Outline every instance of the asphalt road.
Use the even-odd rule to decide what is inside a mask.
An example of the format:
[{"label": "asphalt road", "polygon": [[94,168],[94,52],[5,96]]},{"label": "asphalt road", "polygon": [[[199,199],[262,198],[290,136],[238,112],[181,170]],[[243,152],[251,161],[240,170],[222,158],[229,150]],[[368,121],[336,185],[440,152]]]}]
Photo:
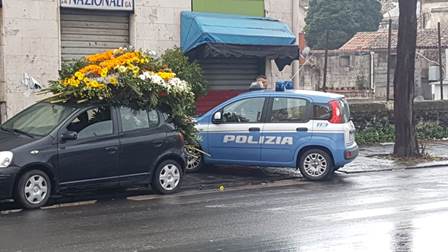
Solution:
[{"label": "asphalt road", "polygon": [[201,190],[189,190],[174,196],[162,197],[150,194],[132,194],[125,198],[113,200],[88,201],[75,206],[69,205],[34,211],[3,211],[0,217],[0,251],[219,251],[361,251],[448,251],[446,236],[448,228],[448,167],[442,168],[356,174],[339,174],[331,181],[316,183],[306,182],[300,178],[281,180],[274,182],[243,185],[226,189],[222,192],[213,189]]}]

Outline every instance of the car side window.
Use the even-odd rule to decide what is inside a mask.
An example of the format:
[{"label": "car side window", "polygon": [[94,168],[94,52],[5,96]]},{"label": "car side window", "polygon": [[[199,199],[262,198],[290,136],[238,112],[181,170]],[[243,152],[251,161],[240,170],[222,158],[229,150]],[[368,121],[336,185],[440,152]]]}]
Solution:
[{"label": "car side window", "polygon": [[272,111],[271,115],[270,122],[275,123],[296,123],[305,122],[309,121],[308,115],[308,111],[309,103],[307,100],[298,98],[284,98],[278,97],[273,99]]},{"label": "car side window", "polygon": [[67,130],[77,132],[78,136],[78,139],[83,139],[93,137],[104,136],[113,134],[113,124],[112,120],[110,107],[105,107],[93,108],[85,111],[80,114],[67,126]]},{"label": "car side window", "polygon": [[256,123],[261,122],[261,120],[265,98],[250,98],[239,101],[235,102],[227,106],[223,109],[222,117],[223,123]]},{"label": "car side window", "polygon": [[157,111],[153,110],[149,111],[145,110],[134,110],[130,108],[124,107],[120,107],[120,115],[123,131],[127,132],[135,130],[152,128],[158,126],[159,122],[159,116]]},{"label": "car side window", "polygon": [[328,104],[314,104],[313,107],[313,119],[316,120],[326,120],[330,119],[331,115],[331,112]]}]

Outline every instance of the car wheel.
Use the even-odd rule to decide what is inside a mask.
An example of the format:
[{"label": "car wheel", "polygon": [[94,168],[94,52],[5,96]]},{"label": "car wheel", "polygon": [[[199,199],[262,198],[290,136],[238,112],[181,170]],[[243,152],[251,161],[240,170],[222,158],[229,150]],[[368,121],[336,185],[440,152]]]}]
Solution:
[{"label": "car wheel", "polygon": [[302,154],[300,158],[299,168],[301,173],[306,179],[314,181],[323,180],[328,178],[333,175],[334,171],[334,167],[332,159],[329,154],[325,151],[318,149],[311,149]]},{"label": "car wheel", "polygon": [[16,189],[16,199],[20,205],[26,209],[34,209],[39,208],[45,205],[48,201],[50,197],[51,191],[51,182],[47,174],[40,170],[34,170],[27,172],[20,177]]},{"label": "car wheel", "polygon": [[203,163],[203,156],[201,152],[192,150],[189,150],[187,153],[187,164],[185,170],[189,173],[193,173],[197,172],[202,169]]},{"label": "car wheel", "polygon": [[155,191],[161,194],[171,194],[176,192],[180,189],[181,183],[183,178],[182,169],[178,162],[171,160],[166,160],[158,165],[158,166],[153,177],[152,186]]}]

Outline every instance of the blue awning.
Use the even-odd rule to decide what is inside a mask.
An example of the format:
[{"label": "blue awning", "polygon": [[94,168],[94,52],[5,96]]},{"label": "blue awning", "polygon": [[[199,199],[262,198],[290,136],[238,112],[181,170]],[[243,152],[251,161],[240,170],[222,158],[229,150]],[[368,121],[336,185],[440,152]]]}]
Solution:
[{"label": "blue awning", "polygon": [[215,56],[234,57],[266,57],[282,61],[286,64],[290,64],[293,60],[298,59],[298,47],[296,43],[296,38],[287,25],[277,20],[263,17],[255,17],[207,13],[201,13],[185,11],[181,13],[181,47],[183,52],[192,55],[200,57],[211,57]]}]

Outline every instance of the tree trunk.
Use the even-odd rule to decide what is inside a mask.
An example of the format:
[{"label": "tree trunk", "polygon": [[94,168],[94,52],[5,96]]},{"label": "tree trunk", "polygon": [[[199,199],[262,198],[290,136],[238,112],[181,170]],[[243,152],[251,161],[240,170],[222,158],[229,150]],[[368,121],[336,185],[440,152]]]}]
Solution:
[{"label": "tree trunk", "polygon": [[400,157],[404,157],[419,156],[419,151],[416,134],[414,108],[414,98],[415,86],[414,81],[416,48],[417,26],[417,18],[416,14],[417,4],[417,0],[399,0],[400,15],[399,20],[398,45],[397,50],[397,65],[395,70],[394,87],[394,117],[396,133],[395,138],[394,154]]}]

